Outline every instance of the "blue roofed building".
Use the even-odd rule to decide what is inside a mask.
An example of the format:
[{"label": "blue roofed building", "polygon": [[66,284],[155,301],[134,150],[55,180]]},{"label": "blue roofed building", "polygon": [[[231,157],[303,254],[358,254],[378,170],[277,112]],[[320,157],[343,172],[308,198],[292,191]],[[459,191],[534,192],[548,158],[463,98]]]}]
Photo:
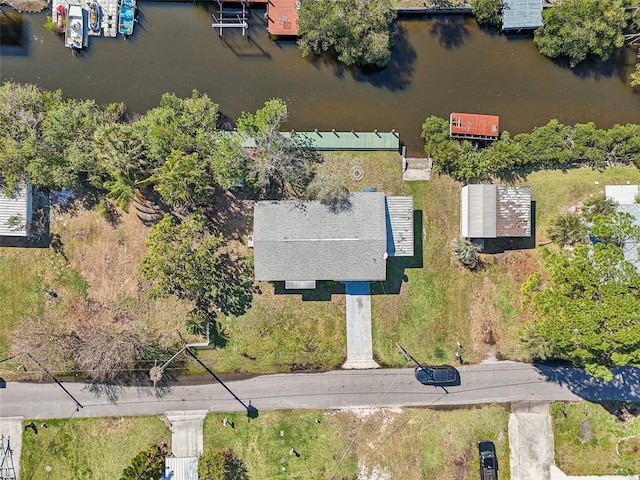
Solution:
[{"label": "blue roofed building", "polygon": [[543,0],[505,0],[503,3],[502,14],[503,18],[502,25],[502,31],[514,31],[535,29],[543,25],[542,13],[543,7]]}]

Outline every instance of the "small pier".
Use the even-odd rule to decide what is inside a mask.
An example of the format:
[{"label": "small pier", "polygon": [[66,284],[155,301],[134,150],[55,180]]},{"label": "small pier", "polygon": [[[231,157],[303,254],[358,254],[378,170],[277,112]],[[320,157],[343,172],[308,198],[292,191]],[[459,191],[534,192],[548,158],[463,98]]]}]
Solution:
[{"label": "small pier", "polygon": [[[316,130],[311,132],[280,132],[285,137],[299,139],[302,144],[313,150],[335,151],[340,150],[377,151],[395,151],[399,152],[400,147],[399,134],[393,130],[390,132],[380,132],[376,130],[372,132],[361,132],[353,131],[341,132],[333,130],[331,131],[320,131]],[[242,146],[247,148],[256,147],[255,139],[248,139],[243,142]]]},{"label": "small pier", "polygon": [[267,5],[267,29],[269,34],[275,36],[297,36],[298,32],[298,10],[299,0],[268,0]]}]

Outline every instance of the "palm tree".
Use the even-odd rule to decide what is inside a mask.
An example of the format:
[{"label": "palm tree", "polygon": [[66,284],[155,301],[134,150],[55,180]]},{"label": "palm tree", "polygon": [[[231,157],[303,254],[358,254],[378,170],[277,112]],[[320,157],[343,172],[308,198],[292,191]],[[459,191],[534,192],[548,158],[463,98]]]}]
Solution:
[{"label": "palm tree", "polygon": [[557,244],[564,248],[571,248],[577,244],[582,243],[586,243],[588,237],[587,227],[583,219],[578,215],[570,213],[563,213],[553,219],[547,231],[549,237],[552,242]]},{"label": "palm tree", "polygon": [[478,267],[481,262],[479,254],[480,250],[479,246],[473,243],[468,239],[464,239],[460,241],[455,239],[450,243],[454,253],[461,262],[470,269],[472,270]]},{"label": "palm tree", "polygon": [[593,222],[595,216],[600,215],[611,216],[616,210],[616,202],[606,197],[607,196],[603,193],[590,197],[584,202],[583,207],[582,216],[589,222]]}]

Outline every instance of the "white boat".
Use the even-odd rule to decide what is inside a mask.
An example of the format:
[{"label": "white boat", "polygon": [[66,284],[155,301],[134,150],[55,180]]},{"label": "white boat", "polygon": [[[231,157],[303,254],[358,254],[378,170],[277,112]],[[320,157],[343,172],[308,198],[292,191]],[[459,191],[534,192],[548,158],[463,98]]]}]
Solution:
[{"label": "white boat", "polygon": [[68,7],[67,22],[67,26],[65,34],[65,46],[74,50],[79,50],[85,48],[88,44],[88,31],[86,27],[85,17],[85,13],[81,7],[77,5],[73,5]]}]

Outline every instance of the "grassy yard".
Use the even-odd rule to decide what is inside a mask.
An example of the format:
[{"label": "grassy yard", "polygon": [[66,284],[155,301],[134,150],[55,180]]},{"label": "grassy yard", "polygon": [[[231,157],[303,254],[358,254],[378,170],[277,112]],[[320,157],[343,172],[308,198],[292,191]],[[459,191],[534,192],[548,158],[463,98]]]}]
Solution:
[{"label": "grassy yard", "polygon": [[[507,428],[508,408],[488,405],[480,408],[448,410],[406,409],[373,409],[330,411],[295,411],[261,412],[257,419],[249,421],[242,415],[209,414],[205,423],[205,448],[220,449],[231,448],[244,463],[250,478],[297,479],[341,478],[355,479],[360,474],[370,478],[387,478],[448,480],[477,479],[478,462],[476,444],[480,439],[493,439],[496,443],[502,471],[509,472]],[[220,424],[223,417],[234,422],[235,429]],[[291,447],[301,456],[290,455]]]},{"label": "grassy yard", "polygon": [[[640,405],[632,405],[627,409],[620,409],[620,405],[606,405],[611,412],[618,408],[616,416],[600,404],[585,402],[578,403],[556,403],[552,405],[552,419],[555,441],[555,463],[568,475],[624,475],[637,474],[640,470]],[[619,455],[615,450],[619,441],[618,449]]]},{"label": "grassy yard", "polygon": [[[35,422],[38,427],[38,434],[29,429],[23,433],[20,477],[27,480],[50,479],[78,479],[111,480],[119,478],[123,471],[129,464],[135,455],[154,442],[171,444],[171,433],[163,421],[157,417],[122,417],[120,418],[97,418],[58,420],[44,420],[48,428],[41,428],[42,419]],[[24,420],[22,424],[27,425],[31,420]]]},{"label": "grassy yard", "polygon": [[571,207],[586,200],[589,196],[604,192],[605,184],[640,184],[640,170],[632,166],[615,166],[602,171],[589,168],[574,169],[563,172],[556,170],[543,171],[532,173],[523,184],[530,185],[532,189],[532,196],[536,203],[536,225],[537,241],[543,241],[547,239],[547,229],[553,217]]},{"label": "grassy yard", "polygon": [[[516,358],[518,329],[530,319],[519,307],[519,289],[522,282],[540,267],[536,248],[483,256],[484,268],[472,273],[461,266],[450,250],[450,241],[459,235],[459,184],[444,176],[434,176],[430,182],[402,182],[400,156],[391,152],[328,152],[319,170],[333,173],[345,179],[351,192],[373,187],[388,194],[409,195],[414,197],[415,258],[389,258],[386,282],[373,284],[372,308],[374,356],[383,367],[405,365],[395,346],[397,341],[423,362],[449,363],[455,361],[456,342],[463,343],[462,358],[470,362],[482,360],[492,350]],[[58,309],[64,322],[64,310],[79,298],[88,298],[114,308],[130,312],[154,330],[168,338],[182,330],[189,304],[172,299],[148,300],[138,272],[148,230],[133,213],[123,213],[111,224],[93,209],[54,214],[51,230],[60,236],[60,249],[0,249],[0,295],[4,302],[0,314],[0,356],[8,355],[11,333],[23,316],[39,316],[44,309]],[[302,294],[286,292],[282,284],[262,283],[250,309],[239,318],[220,316],[219,335],[213,335],[216,348],[201,351],[202,358],[219,372],[269,372],[308,369],[328,369],[340,367],[346,355],[344,286],[325,282],[316,290]],[[640,171],[633,167],[617,167],[601,171],[584,168],[565,172],[549,171],[532,173],[524,184],[531,185],[536,215],[536,241],[545,241],[547,226],[554,215],[602,190],[606,183],[640,183]],[[251,202],[236,199],[222,221],[233,224],[228,237],[243,249],[252,224]],[[355,182],[350,176],[355,166],[365,173],[363,179]],[[202,369],[193,363],[190,370],[201,373]],[[54,300],[47,295],[49,290],[58,294]]]}]

